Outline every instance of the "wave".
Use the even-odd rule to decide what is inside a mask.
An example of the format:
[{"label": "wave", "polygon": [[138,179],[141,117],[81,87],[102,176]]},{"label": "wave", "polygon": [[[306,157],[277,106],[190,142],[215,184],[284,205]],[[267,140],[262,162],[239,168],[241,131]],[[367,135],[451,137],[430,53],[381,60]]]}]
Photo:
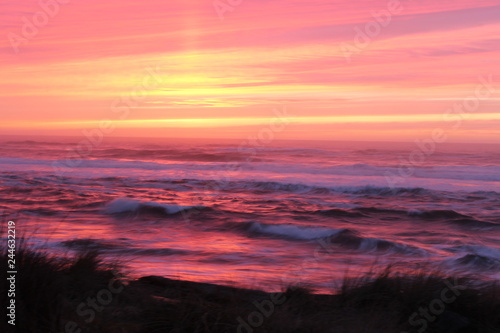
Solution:
[{"label": "wave", "polygon": [[79,239],[75,239],[64,241],[60,243],[63,246],[71,249],[82,250],[108,250],[124,248],[128,245],[122,241],[112,240],[114,241],[89,238],[81,238]]},{"label": "wave", "polygon": [[421,218],[432,219],[451,219],[466,218],[470,218],[470,216],[464,215],[453,210],[431,210],[427,211],[415,210],[409,210],[408,213],[409,216],[413,216]]},{"label": "wave", "polygon": [[352,194],[369,195],[384,196],[406,196],[427,195],[431,195],[433,191],[418,187],[412,187],[408,188],[404,187],[392,187],[370,186],[352,186],[348,187],[337,187],[333,189],[337,192]]},{"label": "wave", "polygon": [[345,248],[367,252],[381,251],[386,252],[393,252],[409,254],[418,254],[422,255],[424,254],[423,250],[411,246],[377,238],[362,237],[359,232],[348,229],[342,229],[340,232],[334,235],[329,238],[330,243],[341,246]]},{"label": "wave", "polygon": [[176,180],[176,182],[191,183],[192,185],[234,192],[248,192],[269,193],[278,192],[302,194],[333,194],[337,193],[364,196],[413,196],[424,195],[428,196],[433,195],[435,191],[418,187],[412,188],[393,188],[386,186],[373,186],[369,185],[353,186],[320,186],[297,183],[292,183],[269,181],[226,181],[186,179]]},{"label": "wave", "polygon": [[[458,212],[453,210],[413,210],[415,209],[407,211],[407,215],[413,218],[428,220],[443,220],[448,223],[462,227],[467,228],[500,228],[500,224],[492,222],[479,220],[467,215]],[[387,212],[401,213],[404,211],[392,210],[384,210]]]},{"label": "wave", "polygon": [[406,196],[431,195],[434,191],[421,188],[396,188],[381,186],[372,186],[368,185],[360,186],[335,186],[333,187],[309,185],[297,183],[286,183],[262,181],[253,181],[251,182],[246,181],[242,182],[228,182],[225,186],[235,190],[242,189],[249,191],[278,192],[289,192],[301,194],[330,194],[337,193],[358,195],[365,196]]},{"label": "wave", "polygon": [[181,255],[193,254],[191,251],[168,248],[138,248],[131,246],[131,244],[122,240],[112,240],[114,241],[89,238],[83,238],[79,239],[73,239],[59,243],[64,247],[75,250],[93,250],[110,252],[124,254],[147,256]]},{"label": "wave", "polygon": [[359,207],[354,210],[368,215],[391,214],[395,215],[408,216],[415,219],[430,220],[441,220],[444,222],[450,223],[461,227],[480,228],[493,228],[500,227],[500,224],[492,222],[478,220],[472,217],[453,210],[419,210],[413,209],[407,210],[387,208],[369,207]]},{"label": "wave", "polygon": [[245,223],[239,223],[237,224],[250,234],[260,234],[264,235],[277,236],[280,238],[295,240],[311,240],[323,238],[334,235],[342,230],[338,229],[333,229],[321,227],[306,227],[289,224],[267,224],[256,222],[249,222]]},{"label": "wave", "polygon": [[479,255],[480,256],[489,257],[500,260],[500,249],[482,245],[461,245],[452,247],[444,248],[444,250],[454,253],[471,254]]},{"label": "wave", "polygon": [[483,221],[472,218],[462,218],[464,219],[451,220],[450,223],[457,225],[461,227],[470,228],[488,229],[495,228],[500,228],[500,224],[495,223],[491,222]]},{"label": "wave", "polygon": [[500,270],[500,249],[482,245],[461,245],[452,247],[444,248],[444,250],[457,254],[457,258],[448,260],[449,263],[457,264],[461,266],[466,266],[480,270],[496,271]]},{"label": "wave", "polygon": [[330,217],[342,217],[349,218],[362,217],[366,217],[366,215],[359,212],[352,211],[335,208],[334,209],[320,210],[315,211],[314,214],[317,214]]},{"label": "wave", "polygon": [[114,214],[133,213],[140,213],[164,215],[170,215],[177,214],[184,211],[191,210],[205,210],[209,208],[202,206],[185,206],[173,204],[168,204],[149,201],[142,201],[134,199],[126,198],[118,198],[108,203],[104,209],[104,213],[112,215]]},{"label": "wave", "polygon": [[[500,166],[495,165],[483,166],[449,165],[445,166],[427,165],[424,167],[415,167],[411,177],[419,178],[436,179],[472,180],[483,181],[500,181]],[[315,173],[342,175],[384,176],[389,175],[400,175],[401,171],[399,167],[391,166],[380,166],[358,163],[357,164],[325,167],[317,169]]]},{"label": "wave", "polygon": [[468,254],[464,256],[455,260],[455,262],[461,265],[471,266],[478,269],[485,270],[495,271],[500,270],[500,259],[493,258],[486,256],[474,254]]},{"label": "wave", "polygon": [[[154,170],[172,170],[180,168],[201,171],[213,171],[223,173],[232,170],[243,170],[251,172],[296,175],[312,175],[369,177],[385,183],[388,177],[400,178],[400,169],[395,166],[382,166],[360,163],[326,166],[314,162],[302,163],[293,163],[294,158],[271,163],[266,161],[275,155],[253,157],[250,159],[245,153],[224,153],[207,150],[175,149],[150,150],[110,149],[93,151],[91,159],[83,159],[75,168],[96,168]],[[500,182],[500,166],[495,165],[467,166],[458,165],[452,166],[428,166],[424,167],[416,168],[413,174],[408,177],[421,182],[425,179],[432,180],[438,179],[445,180],[453,179],[467,181]],[[18,157],[4,157],[0,159],[0,164],[8,164],[57,165],[61,167],[71,167],[66,160],[33,159]],[[161,163],[161,160],[177,161],[177,163]],[[197,161],[201,163],[192,163]]]},{"label": "wave", "polygon": [[[223,191],[251,192],[261,193],[282,192],[316,195],[340,194],[363,196],[391,197],[398,196],[412,197],[425,196],[440,197],[461,191],[487,198],[500,198],[500,192],[495,182],[476,181],[467,176],[462,179],[471,182],[466,184],[450,183],[444,171],[441,183],[424,177],[397,184],[401,187],[390,187],[384,174],[375,176],[365,172],[367,168],[379,168],[360,164],[354,164],[350,166],[341,166],[350,172],[339,171],[332,173],[319,172],[316,166],[294,164],[289,161],[285,163],[240,162],[200,162],[176,161],[160,163],[156,161],[97,159],[86,159],[75,161],[5,157],[0,157],[0,171],[33,172],[56,173],[61,177],[107,179],[103,181],[113,181],[112,177],[119,178],[141,175],[142,179],[163,181],[187,178],[198,179],[193,184],[205,186]],[[499,172],[500,168],[493,170],[485,170],[487,176]],[[471,176],[482,170],[471,171]],[[282,181],[275,181],[279,174]],[[68,180],[59,177],[59,182]]]},{"label": "wave", "polygon": [[355,209],[355,210],[368,215],[373,214],[388,214],[407,215],[408,211],[400,209],[391,208],[371,207],[360,207]]},{"label": "wave", "polygon": [[[246,161],[250,158],[247,154],[235,152],[230,153],[226,152],[218,152],[206,151],[195,149],[118,149],[105,149],[101,150],[96,153],[96,157],[109,158],[124,159],[139,160],[143,159],[148,160],[163,160],[186,161],[213,162],[242,162]],[[257,162],[262,161],[262,158],[251,158],[252,161]]]},{"label": "wave", "polygon": [[21,212],[29,215],[42,216],[51,216],[58,215],[59,213],[53,209],[43,208],[39,207],[41,208],[38,208],[23,210]]},{"label": "wave", "polygon": [[233,224],[233,226],[251,236],[260,235],[280,238],[281,239],[299,241],[309,241],[321,239],[325,239],[333,245],[339,246],[348,249],[366,252],[380,251],[389,252],[394,252],[410,254],[423,254],[422,250],[411,246],[376,238],[363,237],[359,232],[348,229],[336,229],[312,226],[298,226],[290,224],[266,224],[253,221],[254,222],[240,223]]}]

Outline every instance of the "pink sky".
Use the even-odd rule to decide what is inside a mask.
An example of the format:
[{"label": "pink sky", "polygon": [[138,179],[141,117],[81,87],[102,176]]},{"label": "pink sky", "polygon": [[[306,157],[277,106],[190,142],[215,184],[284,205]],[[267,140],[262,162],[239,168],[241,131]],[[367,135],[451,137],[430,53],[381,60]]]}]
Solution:
[{"label": "pink sky", "polygon": [[[287,115],[287,128],[278,134],[283,139],[383,140],[406,141],[429,137],[436,128],[444,130],[450,142],[500,142],[500,1],[429,1],[425,0],[355,1],[186,0],[180,1],[150,0],[62,1],[4,0],[0,5],[1,63],[0,88],[0,134],[41,134],[78,136],[85,129],[96,129],[103,120],[111,120],[113,129],[106,135],[117,136],[211,137],[237,137],[258,131],[276,117],[276,110]],[[385,21],[378,22],[373,14],[386,12]],[[369,36],[359,37],[359,32],[367,29]],[[215,7],[228,9],[221,14]]]}]

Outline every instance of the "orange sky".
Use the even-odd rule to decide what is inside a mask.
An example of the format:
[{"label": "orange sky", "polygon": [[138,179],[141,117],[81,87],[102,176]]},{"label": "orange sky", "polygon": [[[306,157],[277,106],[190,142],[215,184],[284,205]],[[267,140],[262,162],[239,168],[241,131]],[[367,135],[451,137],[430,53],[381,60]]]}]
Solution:
[{"label": "orange sky", "polygon": [[293,1],[231,0],[133,1],[7,0],[0,4],[1,63],[0,86],[0,134],[41,134],[78,136],[85,130],[99,129],[103,121],[109,121],[105,134],[111,136],[207,137],[236,138],[270,128],[278,115],[286,126],[275,131],[275,136],[285,139],[379,140],[406,141],[429,137],[435,128],[445,131],[450,142],[500,142],[500,2],[487,0],[465,1],[390,0],[386,1],[304,0]]}]

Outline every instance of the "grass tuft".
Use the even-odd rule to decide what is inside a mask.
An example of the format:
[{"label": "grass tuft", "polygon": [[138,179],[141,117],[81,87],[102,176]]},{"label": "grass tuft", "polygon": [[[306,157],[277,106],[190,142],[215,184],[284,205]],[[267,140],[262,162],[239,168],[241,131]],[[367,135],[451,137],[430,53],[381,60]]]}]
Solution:
[{"label": "grass tuft", "polygon": [[[317,295],[304,286],[290,286],[282,293],[266,293],[261,291],[176,280],[152,276],[124,282],[118,271],[120,267],[115,264],[110,265],[94,250],[83,251],[74,257],[55,258],[41,249],[30,249],[21,241],[16,254],[17,275],[16,288],[16,330],[2,319],[1,332],[46,333],[123,333],[198,332],[275,333],[306,332],[365,333],[437,332],[456,333],[500,333],[500,285],[495,282],[487,283],[464,277],[450,277],[438,272],[418,272],[406,273],[394,272],[390,265],[377,274],[345,279],[338,293],[331,295]],[[7,306],[7,286],[4,282],[1,292],[2,306]],[[0,248],[1,262],[7,263],[7,248]],[[432,305],[436,306],[444,303],[444,308],[436,315],[430,310]],[[88,301],[100,298],[107,304],[96,303],[94,308]],[[425,319],[421,311],[427,311],[432,319]],[[455,292],[449,291],[450,285],[459,287]]]}]

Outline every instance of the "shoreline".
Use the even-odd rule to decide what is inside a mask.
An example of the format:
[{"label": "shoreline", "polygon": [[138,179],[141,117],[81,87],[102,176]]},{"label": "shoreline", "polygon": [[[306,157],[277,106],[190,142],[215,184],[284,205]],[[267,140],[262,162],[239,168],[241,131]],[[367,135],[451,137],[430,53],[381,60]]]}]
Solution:
[{"label": "shoreline", "polygon": [[[279,293],[173,279],[157,276],[146,276],[131,280],[120,272],[120,267],[115,264],[103,262],[96,251],[83,252],[72,258],[56,258],[22,247],[17,252],[18,266],[15,327],[3,321],[2,326],[6,325],[5,332],[107,333],[178,332],[233,332],[237,333],[278,332],[446,332],[451,333],[474,332],[500,332],[500,284],[493,282],[480,282],[470,278],[445,276],[435,272],[422,272],[418,275],[406,275],[392,272],[389,266],[372,278],[346,279],[338,294],[314,294],[305,287],[291,285]],[[2,262],[7,257],[6,249],[2,249]]]}]

